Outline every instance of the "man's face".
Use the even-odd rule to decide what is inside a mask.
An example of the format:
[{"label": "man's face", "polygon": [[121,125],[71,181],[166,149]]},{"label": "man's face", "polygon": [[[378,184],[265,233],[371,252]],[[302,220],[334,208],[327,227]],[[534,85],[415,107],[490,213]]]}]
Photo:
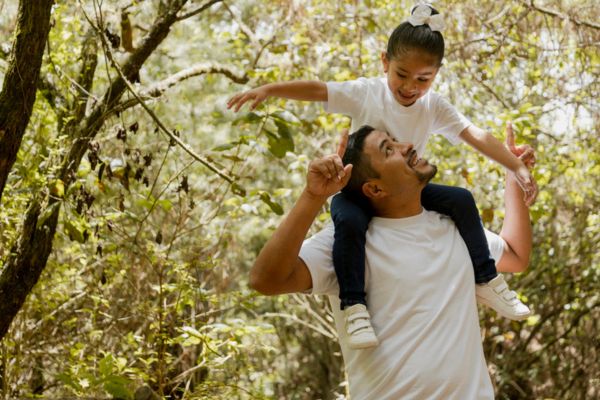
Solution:
[{"label": "man's face", "polygon": [[410,50],[399,59],[389,60],[384,52],[382,55],[382,61],[385,74],[386,72],[388,86],[396,101],[403,106],[410,106],[418,99],[426,94],[433,82],[439,69],[438,65],[438,61],[435,57],[421,51]]},{"label": "man's face", "polygon": [[412,188],[419,190],[427,184],[435,175],[437,171],[437,166],[429,164],[427,160],[419,158],[411,143],[399,143],[386,132],[374,130],[365,140],[363,152],[369,156],[372,167],[380,176],[376,179],[386,193],[393,194],[403,192]]}]

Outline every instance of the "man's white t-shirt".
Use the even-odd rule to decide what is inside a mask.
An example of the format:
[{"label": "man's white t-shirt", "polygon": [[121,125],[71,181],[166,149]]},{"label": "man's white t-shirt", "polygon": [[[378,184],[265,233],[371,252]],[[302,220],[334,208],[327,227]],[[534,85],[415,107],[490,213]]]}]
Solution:
[{"label": "man's white t-shirt", "polygon": [[441,134],[454,144],[460,142],[459,134],[472,123],[440,95],[430,90],[410,106],[404,106],[398,103],[387,85],[387,78],[360,78],[353,81],[327,82],[328,102],[324,104],[326,111],[348,115],[352,118],[351,132],[355,131],[363,125],[369,125],[378,130],[385,131],[401,142],[413,143],[415,149],[421,157],[424,153],[426,144],[431,134]]},{"label": "man's white t-shirt", "polygon": [[[299,255],[307,265],[312,277],[312,293],[329,295],[347,371],[352,399],[368,400],[425,399],[494,399],[493,390],[482,348],[475,294],[475,285],[472,264],[465,244],[451,219],[435,212],[424,210],[421,214],[409,218],[393,219],[375,217],[371,220],[366,239],[366,282],[367,302],[373,326],[380,343],[377,347],[359,350],[349,349],[346,344],[343,313],[339,310],[339,288],[333,267],[332,252],[334,226],[330,224],[323,230],[305,241]],[[499,236],[486,231],[491,253],[496,260],[500,260],[505,244]]]}]

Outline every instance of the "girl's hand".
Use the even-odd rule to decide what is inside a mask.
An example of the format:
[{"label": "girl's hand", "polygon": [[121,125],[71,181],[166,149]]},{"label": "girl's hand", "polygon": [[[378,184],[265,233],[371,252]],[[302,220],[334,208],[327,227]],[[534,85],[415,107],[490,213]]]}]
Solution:
[{"label": "girl's hand", "polygon": [[509,121],[506,128],[506,144],[509,150],[522,161],[522,165],[520,166],[513,172],[517,182],[523,191],[524,193],[524,201],[527,206],[533,205],[538,193],[538,186],[530,171],[535,166],[535,156],[533,148],[529,145],[524,145],[516,146],[512,125]]},{"label": "girl's hand", "polygon": [[263,86],[241,93],[237,94],[230,99],[227,104],[227,108],[230,109],[235,106],[234,112],[238,112],[241,107],[248,101],[253,100],[250,109],[252,111],[269,96],[268,90]]}]

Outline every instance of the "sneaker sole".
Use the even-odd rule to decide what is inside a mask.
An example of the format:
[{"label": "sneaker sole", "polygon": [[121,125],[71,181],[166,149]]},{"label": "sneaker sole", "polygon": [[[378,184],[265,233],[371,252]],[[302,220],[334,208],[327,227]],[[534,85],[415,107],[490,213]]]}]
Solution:
[{"label": "sneaker sole", "polygon": [[348,343],[349,347],[352,349],[362,349],[366,348],[375,347],[379,345],[379,343],[376,339],[375,341],[369,341],[354,343]]},{"label": "sneaker sole", "polygon": [[533,315],[532,314],[531,310],[529,313],[521,315],[513,315],[506,313],[507,312],[497,310],[491,306],[491,304],[484,298],[476,295],[477,302],[484,305],[493,310],[501,316],[510,320],[519,321],[526,320],[529,316]]}]

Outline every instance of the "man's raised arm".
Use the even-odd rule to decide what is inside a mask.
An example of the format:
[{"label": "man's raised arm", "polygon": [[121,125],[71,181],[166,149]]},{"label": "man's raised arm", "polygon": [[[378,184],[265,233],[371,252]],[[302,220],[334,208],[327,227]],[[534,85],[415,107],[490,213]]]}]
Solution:
[{"label": "man's raised arm", "polygon": [[306,186],[297,202],[261,250],[250,272],[250,286],[262,294],[271,295],[306,291],[312,287],[312,282],[310,274],[306,265],[298,256],[303,242],[309,229],[327,198],[340,190],[345,186],[350,177],[352,165],[348,165],[344,168],[341,160],[346,148],[348,136],[345,131],[338,147],[337,153],[311,162],[308,169]]},{"label": "man's raised arm", "polygon": [[[522,272],[526,270],[528,266],[532,247],[532,230],[528,208],[523,199],[523,192],[512,173],[507,172],[505,194],[505,216],[502,229],[500,235],[508,245],[497,265],[498,272]],[[514,135],[510,123],[506,130],[507,135],[506,143],[510,151],[522,160],[529,169],[532,169],[535,163],[535,158],[533,149],[530,145],[515,146]]]}]

